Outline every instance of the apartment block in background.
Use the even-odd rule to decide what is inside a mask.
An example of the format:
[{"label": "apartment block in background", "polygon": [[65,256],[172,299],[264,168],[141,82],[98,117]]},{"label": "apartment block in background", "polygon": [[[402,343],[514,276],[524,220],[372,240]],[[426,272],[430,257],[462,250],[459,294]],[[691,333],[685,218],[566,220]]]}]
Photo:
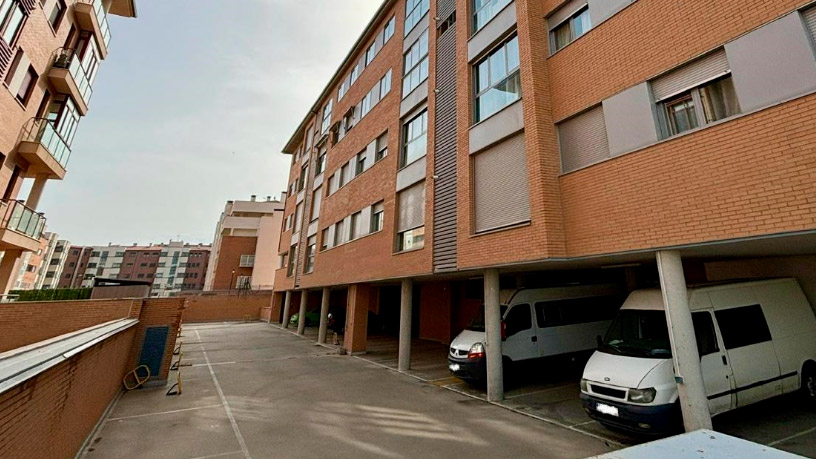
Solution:
[{"label": "apartment block in background", "polygon": [[40,245],[37,251],[24,253],[20,260],[18,274],[12,286],[12,290],[29,290],[40,289],[45,280],[46,270],[46,265],[51,258],[58,242],[58,235],[54,233],[44,232],[40,239]]},{"label": "apartment block in background", "polygon": [[[13,283],[19,270],[23,253],[37,251],[45,225],[45,216],[36,210],[48,180],[61,180],[65,177],[74,138],[81,118],[88,113],[95,80],[101,63],[107,56],[111,37],[107,19],[108,14],[135,18],[134,0],[0,0],[0,79],[3,83],[0,93],[0,211],[0,250],[5,251],[0,267],[0,293],[5,293]],[[18,196],[24,180],[31,180],[33,184],[27,197]]]},{"label": "apartment block in background", "polygon": [[67,261],[71,247],[69,241],[57,239],[49,256],[47,257],[43,267],[43,273],[36,289],[51,289],[58,288],[60,279],[65,268],[66,270]]},{"label": "apartment block in background", "polygon": [[[254,194],[249,201],[228,201],[218,222],[214,238],[212,260],[208,269],[205,290],[227,290],[235,288],[272,289],[275,281],[275,272],[278,267],[278,256],[275,249],[278,245],[283,221],[283,203],[269,197],[259,202]],[[286,200],[286,192],[281,199]]]},{"label": "apartment block in background", "polygon": [[331,305],[347,306],[347,351],[365,351],[366,309],[397,330],[401,304],[411,318],[409,299],[416,305],[413,324],[417,336],[447,342],[478,314],[484,290],[469,284],[490,281],[490,288],[523,286],[618,282],[623,289],[658,284],[657,254],[668,249],[682,254],[690,281],[744,277],[796,275],[816,305],[816,276],[811,268],[816,252],[816,28],[816,5],[811,0],[693,1],[630,0],[385,0],[336,73],[323,75],[327,84],[282,150],[292,158],[275,285],[277,306],[287,297],[294,312],[302,295],[309,291],[309,309],[320,308],[320,294],[331,294]]}]

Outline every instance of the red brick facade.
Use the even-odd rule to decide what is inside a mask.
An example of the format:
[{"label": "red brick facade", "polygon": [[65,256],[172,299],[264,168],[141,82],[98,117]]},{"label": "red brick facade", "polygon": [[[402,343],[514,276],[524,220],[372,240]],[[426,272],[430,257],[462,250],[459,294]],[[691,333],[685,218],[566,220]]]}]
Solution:
[{"label": "red brick facade", "polygon": [[217,265],[214,269],[212,290],[227,290],[236,288],[236,282],[239,276],[252,276],[253,267],[240,267],[240,259],[242,255],[255,255],[257,243],[257,237],[230,236],[222,236]]}]

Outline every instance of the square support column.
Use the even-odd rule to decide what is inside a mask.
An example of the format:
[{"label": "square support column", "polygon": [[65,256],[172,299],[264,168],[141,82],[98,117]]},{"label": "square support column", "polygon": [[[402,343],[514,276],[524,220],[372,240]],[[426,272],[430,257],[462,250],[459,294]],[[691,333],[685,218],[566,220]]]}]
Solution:
[{"label": "square support column", "polygon": [[325,344],[326,340],[327,331],[328,323],[328,318],[330,302],[330,295],[331,289],[327,287],[322,289],[321,308],[319,326],[318,339],[318,343]]},{"label": "square support column", "polygon": [[19,272],[20,260],[23,252],[20,250],[6,250],[0,262],[0,287],[2,287],[1,295],[6,295],[13,286],[14,281],[15,281]]},{"label": "square support column", "polygon": [[502,351],[499,273],[497,269],[487,269],[484,275],[485,325],[485,340],[487,372],[487,390],[488,400],[494,402],[502,401],[504,397]]},{"label": "square support column", "polygon": [[398,371],[406,371],[410,369],[411,353],[412,323],[413,282],[410,278],[402,281],[401,289],[399,341],[398,360]]},{"label": "square support column", "polygon": [[659,251],[656,255],[671,345],[678,391],[685,429],[689,432],[701,429],[713,429],[700,363],[700,358],[689,303],[688,295],[681,257],[679,251]]},{"label": "square support column", "polygon": [[298,320],[297,334],[302,336],[305,332],[306,320],[306,311],[308,299],[308,290],[301,290],[300,305]]},{"label": "square support column", "polygon": [[348,287],[346,326],[344,337],[344,347],[347,353],[352,355],[365,353],[367,344],[367,323],[370,300],[370,286],[366,284],[355,284]]},{"label": "square support column", "polygon": [[288,289],[285,293],[284,305],[283,310],[283,321],[282,325],[284,329],[289,327],[290,311],[292,296],[292,291]]}]

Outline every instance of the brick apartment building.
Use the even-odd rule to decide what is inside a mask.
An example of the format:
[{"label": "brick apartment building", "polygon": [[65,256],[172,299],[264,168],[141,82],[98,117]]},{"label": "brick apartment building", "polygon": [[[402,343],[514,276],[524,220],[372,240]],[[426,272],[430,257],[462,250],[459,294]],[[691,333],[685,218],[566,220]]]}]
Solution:
[{"label": "brick apartment building", "polygon": [[[816,305],[816,128],[816,6],[809,0],[663,2],[659,0],[386,0],[310,109],[282,151],[292,158],[275,286],[279,320],[301,308],[318,309],[323,296],[331,307],[346,307],[346,350],[364,352],[369,314],[401,331],[401,358],[410,348],[410,335],[448,343],[486,305],[489,332],[498,333],[498,289],[615,281],[625,288],[752,277],[796,276],[812,303]],[[502,354],[493,345],[487,362]]]},{"label": "brick apartment building", "polygon": [[142,246],[137,245],[127,246],[117,245],[82,247],[72,246],[66,241],[59,241],[64,243],[61,247],[68,247],[67,256],[62,253],[64,249],[54,253],[48,264],[53,275],[46,274],[48,280],[56,276],[59,280],[55,288],[69,288],[92,287],[95,278],[134,280],[152,281],[151,297],[166,297],[189,291],[199,291],[203,289],[210,256],[211,246],[202,244],[186,244],[180,241]]},{"label": "brick apartment building", "polygon": [[40,238],[40,246],[36,251],[24,253],[20,261],[18,274],[12,286],[13,290],[30,290],[42,288],[46,280],[48,261],[52,259],[59,242],[59,235],[55,233],[45,232]]},{"label": "brick apartment building", "polygon": [[[253,195],[249,201],[228,201],[219,219],[215,232],[212,253],[212,260],[207,271],[207,276],[204,289],[208,291],[244,288],[272,290],[278,265],[277,247],[279,242],[283,217],[283,203],[268,196],[261,202]],[[286,200],[286,192],[281,199]]]},{"label": "brick apartment building", "polygon": [[[101,63],[107,57],[110,38],[107,19],[108,14],[135,18],[134,0],[1,0],[0,5],[0,74],[5,90],[0,91],[0,186],[3,192],[0,208],[0,250],[5,251],[0,267],[0,285],[4,294],[9,288],[18,272],[22,253],[37,251],[46,220],[44,215],[36,211],[47,180],[62,180],[65,176],[73,141],[80,119],[88,113],[93,83]],[[23,180],[33,180],[30,193],[23,200],[19,193]]]}]

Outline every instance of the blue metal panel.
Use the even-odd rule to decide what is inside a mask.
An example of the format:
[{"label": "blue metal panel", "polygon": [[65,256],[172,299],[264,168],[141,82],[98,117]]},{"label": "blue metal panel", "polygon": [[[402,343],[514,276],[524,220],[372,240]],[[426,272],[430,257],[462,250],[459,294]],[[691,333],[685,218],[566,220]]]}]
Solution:
[{"label": "blue metal panel", "polygon": [[157,377],[160,373],[168,336],[169,332],[169,327],[163,326],[161,327],[150,327],[146,329],[145,336],[141,352],[139,365],[145,365],[149,367],[151,372],[151,379]]}]

